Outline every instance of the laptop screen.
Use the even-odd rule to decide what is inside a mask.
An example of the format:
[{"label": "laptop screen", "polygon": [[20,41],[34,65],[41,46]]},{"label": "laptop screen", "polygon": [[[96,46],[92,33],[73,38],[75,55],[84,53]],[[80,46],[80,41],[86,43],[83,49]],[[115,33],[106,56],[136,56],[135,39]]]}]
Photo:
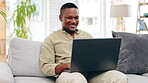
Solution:
[{"label": "laptop screen", "polygon": [[97,71],[105,71],[113,69],[116,69],[119,53],[120,50],[121,38],[101,38],[97,39],[74,39],[73,42],[72,52],[71,65],[70,72],[80,72]]}]

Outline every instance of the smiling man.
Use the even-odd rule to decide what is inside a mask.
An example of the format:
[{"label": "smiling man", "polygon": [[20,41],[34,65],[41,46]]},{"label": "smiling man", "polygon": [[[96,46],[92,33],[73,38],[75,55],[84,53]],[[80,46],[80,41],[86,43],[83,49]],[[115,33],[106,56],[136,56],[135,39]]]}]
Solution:
[{"label": "smiling man", "polygon": [[88,33],[84,31],[77,29],[77,27],[79,23],[79,13],[78,8],[75,4],[71,3],[67,3],[62,6],[60,11],[59,20],[61,21],[62,25],[61,29],[58,30],[49,35],[44,41],[41,47],[40,59],[41,69],[44,75],[47,76],[52,76],[56,77],[56,83],[88,83],[86,82],[93,83],[127,83],[127,81],[126,76],[122,73],[118,71],[114,70],[109,71],[105,72],[91,73],[85,73],[73,72],[75,73],[64,72],[64,70],[70,69],[70,65],[72,48],[72,43],[73,39],[77,39],[84,38],[82,39],[88,38],[92,38],[92,36]]},{"label": "smiling man", "polygon": [[74,37],[74,34],[77,30],[76,29],[78,25],[79,21],[78,10],[77,8],[66,8],[62,7],[61,9],[61,13],[59,17],[61,22],[62,22],[62,29],[67,32],[73,37]]}]

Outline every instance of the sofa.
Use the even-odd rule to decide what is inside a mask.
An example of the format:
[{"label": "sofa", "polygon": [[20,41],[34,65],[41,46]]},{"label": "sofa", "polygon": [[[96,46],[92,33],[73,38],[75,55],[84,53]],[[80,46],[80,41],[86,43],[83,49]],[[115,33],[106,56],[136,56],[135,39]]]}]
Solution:
[{"label": "sofa", "polygon": [[[28,40],[26,39],[16,38],[12,38],[10,41],[8,53],[8,58],[7,63],[0,63],[0,83],[55,83],[55,78],[51,77],[45,77],[41,71],[39,63],[40,45],[41,47],[42,42]],[[122,61],[124,61],[121,56],[122,54],[122,50],[124,50],[123,55],[125,51],[127,55],[129,53],[124,49],[122,47],[126,46],[125,43],[122,42],[121,44],[121,50],[119,58],[119,62],[118,65],[117,70],[121,71],[126,74],[128,79],[128,83],[148,83],[148,75],[147,71],[143,73],[140,70],[140,73],[138,73],[133,70],[130,70],[135,72],[133,72],[125,71],[129,69],[127,69],[124,67],[120,66]],[[113,32],[113,37],[125,37],[127,36],[123,36],[128,33],[121,33]],[[123,38],[122,39],[122,41],[126,41]],[[145,67],[148,69],[148,68],[146,65]],[[130,41],[132,40],[130,37]],[[128,62],[127,60],[124,62]],[[123,43],[124,46],[122,46]],[[131,55],[131,50],[130,53]],[[121,69],[124,68],[123,70]],[[130,34],[132,34],[131,32]],[[138,43],[140,43],[139,41]],[[147,61],[146,63],[148,63]],[[143,64],[142,62],[141,64]],[[136,63],[135,65],[137,65]],[[120,60],[121,59],[123,60]]]},{"label": "sofa", "polygon": [[42,74],[39,63],[39,58],[41,42],[33,41],[25,39],[17,38],[12,38],[10,41],[9,45],[8,54],[8,58],[7,63],[0,63],[0,83],[55,83],[55,78],[50,77],[46,77]]}]

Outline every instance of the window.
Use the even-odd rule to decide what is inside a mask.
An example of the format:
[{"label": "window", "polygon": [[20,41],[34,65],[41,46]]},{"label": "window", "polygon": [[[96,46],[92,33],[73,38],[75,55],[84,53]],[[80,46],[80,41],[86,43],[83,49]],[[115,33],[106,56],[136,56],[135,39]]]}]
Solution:
[{"label": "window", "polygon": [[88,26],[97,25],[97,17],[83,17],[80,19],[80,23],[81,22],[83,26]]},{"label": "window", "polygon": [[102,36],[102,31],[105,30],[102,26],[105,24],[100,21],[105,21],[101,19],[104,19],[103,14],[104,16],[104,11],[106,11],[102,9],[104,5],[101,4],[106,0],[77,0],[78,5],[79,9],[79,13],[80,17],[79,16],[80,22],[80,23],[78,27],[78,29],[79,29],[89,32],[92,36],[96,38],[104,36],[103,34]]}]

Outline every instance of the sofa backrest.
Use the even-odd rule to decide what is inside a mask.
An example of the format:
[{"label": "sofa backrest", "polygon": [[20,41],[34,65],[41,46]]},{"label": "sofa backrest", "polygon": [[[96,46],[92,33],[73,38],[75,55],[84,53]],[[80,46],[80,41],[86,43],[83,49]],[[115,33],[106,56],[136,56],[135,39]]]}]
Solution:
[{"label": "sofa backrest", "polygon": [[38,76],[42,77],[44,76],[41,71],[39,61],[40,50],[41,42],[33,41],[25,39],[17,38],[12,38],[10,41],[8,55],[8,63],[11,68],[13,72],[14,76]]}]

